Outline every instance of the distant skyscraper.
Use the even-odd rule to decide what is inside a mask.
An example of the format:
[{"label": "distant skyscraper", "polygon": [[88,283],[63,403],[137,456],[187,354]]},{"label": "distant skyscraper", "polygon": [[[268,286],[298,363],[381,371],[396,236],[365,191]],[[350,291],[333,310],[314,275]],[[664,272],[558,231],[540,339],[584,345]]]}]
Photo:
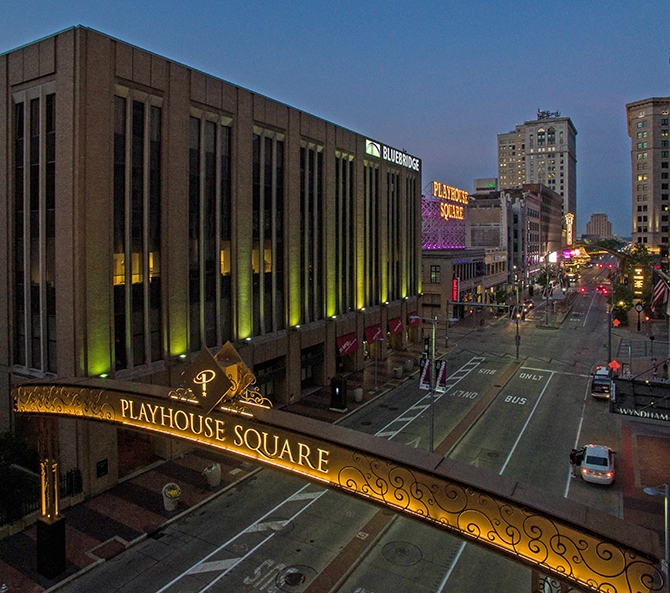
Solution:
[{"label": "distant skyscraper", "polygon": [[[511,189],[520,188],[525,184],[543,184],[561,196],[563,203],[562,211],[564,217],[569,213],[576,217],[576,138],[577,132],[569,117],[560,117],[560,112],[538,111],[536,120],[524,122],[511,132],[498,134],[498,176],[501,189]],[[572,218],[572,228],[575,228],[576,220]],[[569,244],[575,237],[568,237]]]},{"label": "distant skyscraper", "polygon": [[647,244],[650,251],[667,258],[668,253],[669,155],[669,127],[670,97],[644,99],[627,105],[628,134],[631,138],[632,182],[632,241]]},{"label": "distant skyscraper", "polygon": [[601,213],[593,213],[591,217],[590,221],[586,223],[586,235],[598,235],[602,239],[608,239],[612,238],[612,226],[608,219],[607,214]]}]

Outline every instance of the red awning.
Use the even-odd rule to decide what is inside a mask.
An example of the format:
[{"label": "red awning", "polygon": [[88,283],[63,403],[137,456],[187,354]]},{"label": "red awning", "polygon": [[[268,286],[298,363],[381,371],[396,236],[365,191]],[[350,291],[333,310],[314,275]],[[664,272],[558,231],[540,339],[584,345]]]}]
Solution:
[{"label": "red awning", "polygon": [[370,343],[378,341],[383,339],[384,335],[381,328],[380,324],[375,324],[375,325],[365,328],[365,334],[367,342]]},{"label": "red awning", "polygon": [[337,338],[337,345],[340,356],[346,355],[358,349],[359,345],[356,336],[355,332],[338,337]]},{"label": "red awning", "polygon": [[420,323],[420,319],[417,313],[415,312],[410,312],[412,313],[408,313],[408,324],[410,327],[414,327],[419,325]]},{"label": "red awning", "polygon": [[404,328],[400,317],[388,320],[388,324],[389,332],[392,335],[402,332]]}]

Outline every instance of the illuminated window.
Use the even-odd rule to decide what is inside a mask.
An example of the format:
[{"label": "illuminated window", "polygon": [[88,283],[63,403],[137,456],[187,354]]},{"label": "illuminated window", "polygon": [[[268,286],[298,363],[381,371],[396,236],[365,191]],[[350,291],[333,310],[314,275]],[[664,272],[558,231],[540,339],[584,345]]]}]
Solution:
[{"label": "illuminated window", "polygon": [[115,96],[114,159],[114,246],[112,276],[114,299],[114,344],[115,368],[120,371],[160,360],[162,356],[161,289],[160,267],[161,137],[161,115],[160,100],[144,94],[127,92],[125,96]]},{"label": "illuminated window", "polygon": [[284,275],[285,250],[284,245],[284,162],[285,139],[284,134],[255,127],[252,141],[253,157],[252,228],[252,260],[253,270],[252,293],[252,307],[253,335],[261,335],[284,329],[286,322]]},{"label": "illuminated window", "polygon": [[441,266],[439,265],[431,265],[430,270],[430,282],[433,283],[441,283]]},{"label": "illuminated window", "polygon": [[231,163],[230,118],[193,109],[189,122],[189,349],[193,351],[222,344],[233,338],[232,318],[231,243]]}]

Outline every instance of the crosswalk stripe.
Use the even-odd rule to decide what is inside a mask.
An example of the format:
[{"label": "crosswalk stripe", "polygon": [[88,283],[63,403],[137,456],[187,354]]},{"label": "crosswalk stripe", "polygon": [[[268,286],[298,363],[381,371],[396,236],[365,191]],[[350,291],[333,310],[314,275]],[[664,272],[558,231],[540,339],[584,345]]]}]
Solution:
[{"label": "crosswalk stripe", "polygon": [[242,558],[231,558],[227,559],[201,563],[192,567],[186,574],[194,574],[226,570],[236,564]]}]

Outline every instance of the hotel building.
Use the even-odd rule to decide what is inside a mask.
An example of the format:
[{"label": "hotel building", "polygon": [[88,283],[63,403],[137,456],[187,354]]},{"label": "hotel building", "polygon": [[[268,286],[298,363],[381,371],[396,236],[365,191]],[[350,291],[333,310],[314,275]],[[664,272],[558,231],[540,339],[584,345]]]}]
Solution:
[{"label": "hotel building", "polygon": [[516,130],[506,133],[498,134],[498,175],[500,189],[520,189],[524,184],[543,185],[557,193],[562,198],[562,213],[566,230],[565,244],[570,245],[575,243],[577,189],[576,184],[576,138],[577,132],[570,118],[561,116],[556,112],[538,111],[538,119],[516,126]]},{"label": "hotel building", "polygon": [[646,244],[650,251],[664,257],[668,257],[669,234],[668,209],[670,203],[668,199],[669,194],[670,130],[669,122],[670,114],[670,97],[644,99],[626,105],[628,128],[628,134],[631,139],[632,232],[632,242]]},{"label": "hotel building", "polygon": [[[0,56],[0,265],[0,430],[12,428],[10,389],[26,377],[105,377],[176,386],[186,365],[203,347],[215,352],[229,340],[256,375],[261,393],[278,405],[297,400],[305,389],[328,385],[337,373],[363,368],[367,355],[385,359],[388,346],[399,349],[419,338],[416,324],[421,278],[421,160],[324,120],[85,27],[74,27]],[[85,491],[97,492],[114,481],[115,428],[61,419],[61,456],[64,469],[69,462],[83,468]],[[95,461],[109,456],[110,476],[96,482]],[[364,346],[366,336],[386,336],[382,353]]]}]

